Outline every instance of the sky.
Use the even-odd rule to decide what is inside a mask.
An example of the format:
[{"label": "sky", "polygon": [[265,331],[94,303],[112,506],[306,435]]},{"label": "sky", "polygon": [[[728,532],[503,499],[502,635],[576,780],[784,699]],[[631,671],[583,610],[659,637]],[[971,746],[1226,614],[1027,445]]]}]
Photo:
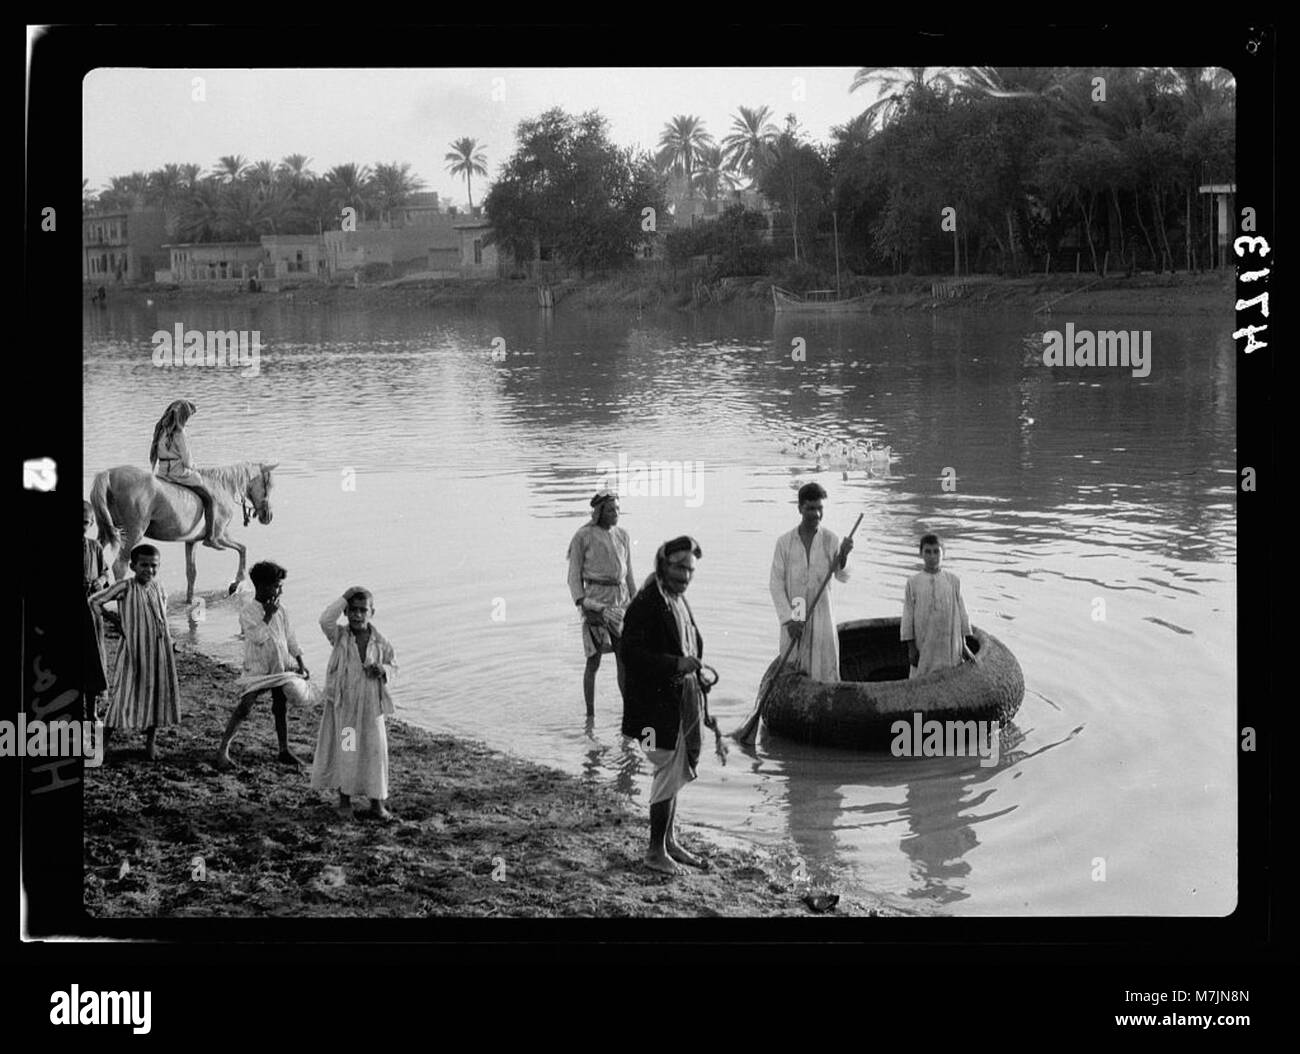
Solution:
[{"label": "sky", "polygon": [[[465,183],[448,175],[444,158],[453,140],[467,136],[477,140],[491,177],[514,150],[517,123],[557,106],[576,114],[595,108],[608,119],[610,139],[618,145],[653,149],[665,124],[678,113],[703,117],[705,129],[720,141],[728,132],[737,107],[769,105],[778,126],[793,112],[809,139],[827,140],[833,126],[847,122],[879,97],[873,85],[849,94],[854,67],[761,68],[377,69],[95,69],[82,81],[83,176],[97,192],[114,176],[155,169],[166,163],[199,163],[206,174],[222,155],[241,154],[251,162],[301,153],[311,158],[310,169],[318,175],[341,163],[408,162],[425,186],[453,204],[466,204]],[[474,201],[481,204],[485,180],[474,180]],[[202,92],[195,91],[195,77],[203,77]]]}]

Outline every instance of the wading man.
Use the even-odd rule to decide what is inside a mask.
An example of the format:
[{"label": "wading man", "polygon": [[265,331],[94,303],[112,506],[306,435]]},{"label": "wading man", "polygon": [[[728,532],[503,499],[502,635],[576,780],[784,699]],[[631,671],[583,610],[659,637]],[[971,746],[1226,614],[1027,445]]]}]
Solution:
[{"label": "wading man", "polygon": [[626,611],[620,650],[627,669],[622,734],[639,740],[654,768],[650,798],[650,841],[645,860],[648,867],[669,874],[681,874],[680,864],[704,868],[707,863],[680,846],[675,833],[676,802],[678,791],[695,778],[701,748],[702,694],[697,675],[701,668],[702,640],[685,596],[702,552],[697,542],[686,535],[661,545],[655,560],[655,570]]},{"label": "wading man", "polygon": [[793,662],[817,681],[839,681],[839,644],[829,585],[821,594],[815,609],[808,610],[821,586],[834,569],[834,577],[841,582],[848,581],[847,559],[854,543],[849,537],[841,544],[836,535],[821,526],[826,491],[813,481],[798,490],[799,526],[778,538],[770,573],[770,593],[781,625],[778,654],[783,654],[792,637],[799,642],[793,653]]},{"label": "wading man", "polygon": [[625,678],[623,658],[616,651],[623,628],[624,613],[636,589],[631,567],[630,540],[626,530],[618,526],[619,508],[617,496],[609,490],[601,490],[591,500],[591,522],[578,530],[570,544],[568,582],[573,601],[583,614],[582,636],[586,660],[583,687],[587,715],[594,715],[595,681],[602,654],[615,652],[619,692],[624,692]]}]

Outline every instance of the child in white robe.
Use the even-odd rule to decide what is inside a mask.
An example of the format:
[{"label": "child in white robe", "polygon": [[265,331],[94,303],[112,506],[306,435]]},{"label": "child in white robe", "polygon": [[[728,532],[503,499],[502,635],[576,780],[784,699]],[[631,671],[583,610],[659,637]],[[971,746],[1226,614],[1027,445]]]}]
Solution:
[{"label": "child in white robe", "polygon": [[916,678],[931,672],[958,665],[965,659],[975,659],[964,641],[971,631],[957,576],[941,569],[942,543],[936,534],[926,534],[921,538],[919,546],[925,569],[911,577],[906,584],[900,639],[908,645],[910,667],[909,678]]},{"label": "child in white robe", "polygon": [[[388,686],[396,671],[394,650],[385,637],[369,622],[374,612],[372,593],[361,587],[352,587],[325,609],[320,618],[321,629],[334,647],[329,662],[311,783],[314,789],[339,790],[338,814],[351,816],[351,796],[360,795],[371,799],[371,809],[358,815],[388,821],[393,817],[384,804],[388,794],[388,764],[385,716],[395,713]],[[346,625],[339,624],[339,618],[346,611]]]},{"label": "child in white robe", "polygon": [[251,568],[249,576],[255,587],[255,595],[242,603],[239,616],[245,647],[243,672],[236,682],[240,700],[227,725],[215,759],[216,768],[229,769],[236,766],[229,750],[240,725],[249,715],[258,697],[269,690],[272,701],[272,711],[279,747],[278,761],[299,768],[303,764],[289,748],[287,719],[288,703],[303,704],[310,700],[309,673],[291,625],[287,609],[280,602],[287,570],[272,561],[260,561]]}]

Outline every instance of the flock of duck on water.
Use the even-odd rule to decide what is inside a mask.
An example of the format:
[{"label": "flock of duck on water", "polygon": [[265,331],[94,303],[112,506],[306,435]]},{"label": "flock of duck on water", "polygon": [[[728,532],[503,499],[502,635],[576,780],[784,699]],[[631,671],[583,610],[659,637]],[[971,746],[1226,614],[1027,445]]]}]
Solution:
[{"label": "flock of duck on water", "polygon": [[870,472],[883,474],[888,472],[892,458],[892,447],[876,445],[872,439],[851,442],[811,436],[799,436],[785,442],[781,448],[781,454],[794,455],[815,461],[815,470],[833,469],[848,470],[864,469]]}]

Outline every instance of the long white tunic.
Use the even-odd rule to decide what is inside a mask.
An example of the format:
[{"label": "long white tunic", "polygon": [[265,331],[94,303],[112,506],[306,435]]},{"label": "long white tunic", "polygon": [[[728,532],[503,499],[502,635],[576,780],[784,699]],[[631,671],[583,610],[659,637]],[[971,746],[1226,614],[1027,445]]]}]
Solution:
[{"label": "long white tunic", "polygon": [[[362,796],[381,801],[388,797],[388,755],[385,716],[396,712],[387,686],[397,672],[393,647],[372,624],[364,658],[360,653],[357,642],[349,626],[339,622],[346,609],[346,601],[340,597],[327,607],[319,620],[322,630],[333,647],[329,664],[311,781],[313,789],[338,790],[350,796]],[[379,666],[385,675],[381,678],[370,677],[364,670],[367,664]]]},{"label": "long white tunic", "polygon": [[919,664],[910,668],[909,679],[960,664],[965,637],[970,634],[970,625],[961,595],[959,578],[950,572],[941,569],[933,573],[922,571],[912,576],[906,583],[904,609],[900,629],[900,640],[915,640],[920,654]]},{"label": "long white tunic", "polygon": [[[827,529],[820,526],[806,552],[797,528],[781,536],[776,545],[770,576],[770,591],[781,628],[779,632],[778,654],[784,653],[790,637],[782,625],[793,618],[796,599],[801,598],[805,625],[800,642],[792,654],[791,661],[817,681],[835,681],[839,679],[839,645],[829,583],[814,609],[811,603],[834,565],[838,569],[839,538]],[[847,567],[835,571],[834,578],[845,583],[851,576]]]}]

